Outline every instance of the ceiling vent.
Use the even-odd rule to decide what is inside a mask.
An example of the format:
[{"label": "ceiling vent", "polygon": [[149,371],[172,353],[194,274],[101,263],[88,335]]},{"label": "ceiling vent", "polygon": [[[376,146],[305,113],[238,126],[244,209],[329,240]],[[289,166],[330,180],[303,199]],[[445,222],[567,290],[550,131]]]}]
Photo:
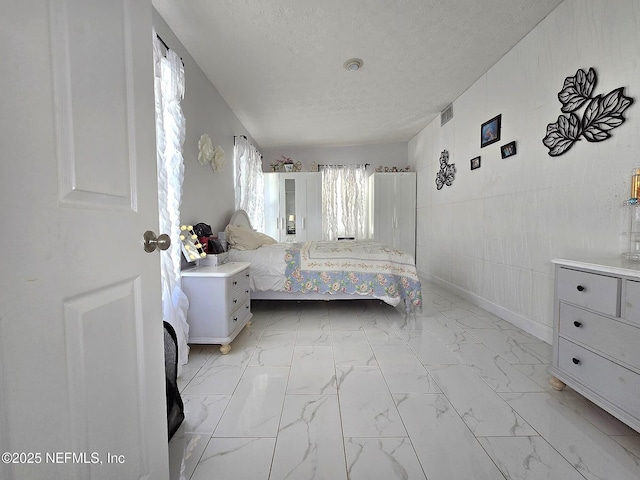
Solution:
[{"label": "ceiling vent", "polygon": [[445,125],[445,124],[453,118],[453,104],[451,104],[445,108],[446,109],[441,112],[441,126]]}]

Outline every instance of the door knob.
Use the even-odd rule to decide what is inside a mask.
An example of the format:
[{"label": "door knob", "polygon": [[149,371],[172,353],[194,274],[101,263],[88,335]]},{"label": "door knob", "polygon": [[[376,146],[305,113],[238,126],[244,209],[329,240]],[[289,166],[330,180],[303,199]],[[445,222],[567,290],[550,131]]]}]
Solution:
[{"label": "door knob", "polygon": [[162,234],[158,236],[152,231],[148,230],[143,235],[144,244],[143,247],[145,252],[149,253],[154,252],[157,248],[161,250],[166,250],[170,247],[171,243],[170,237],[166,234]]}]

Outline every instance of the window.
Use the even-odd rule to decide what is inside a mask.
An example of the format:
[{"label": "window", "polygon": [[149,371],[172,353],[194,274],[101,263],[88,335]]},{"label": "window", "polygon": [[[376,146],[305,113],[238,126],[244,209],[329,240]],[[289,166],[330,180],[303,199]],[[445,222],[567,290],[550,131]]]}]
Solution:
[{"label": "window", "polygon": [[325,166],[322,170],[322,209],[324,237],[327,240],[335,240],[341,238],[349,238],[362,239],[366,238],[367,183],[364,165],[347,165],[345,166]]},{"label": "window", "polygon": [[262,157],[256,148],[243,136],[236,136],[234,149],[235,193],[235,205],[236,209],[241,209],[246,212],[252,224],[253,228],[261,232],[264,231],[264,177],[262,169]]}]

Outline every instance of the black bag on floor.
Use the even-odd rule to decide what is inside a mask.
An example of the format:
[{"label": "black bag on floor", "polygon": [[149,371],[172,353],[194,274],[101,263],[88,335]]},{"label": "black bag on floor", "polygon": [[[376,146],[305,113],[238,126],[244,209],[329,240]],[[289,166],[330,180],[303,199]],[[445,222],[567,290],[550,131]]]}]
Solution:
[{"label": "black bag on floor", "polygon": [[166,383],[167,418],[168,430],[168,438],[170,440],[184,420],[184,407],[177,384],[177,378],[178,356],[177,337],[175,331],[169,323],[163,321],[164,327],[164,343],[165,361]]}]

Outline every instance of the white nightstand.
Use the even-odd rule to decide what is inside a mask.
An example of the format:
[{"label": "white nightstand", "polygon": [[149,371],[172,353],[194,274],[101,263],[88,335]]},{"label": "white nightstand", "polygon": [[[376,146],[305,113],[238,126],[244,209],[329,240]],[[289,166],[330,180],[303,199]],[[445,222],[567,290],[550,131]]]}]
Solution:
[{"label": "white nightstand", "polygon": [[224,355],[230,351],[230,343],[250,321],[252,314],[250,308],[250,263],[242,262],[231,262],[216,266],[200,266],[182,270],[182,288],[190,302],[187,318],[189,326],[189,343],[200,344],[221,344],[220,350]]}]

